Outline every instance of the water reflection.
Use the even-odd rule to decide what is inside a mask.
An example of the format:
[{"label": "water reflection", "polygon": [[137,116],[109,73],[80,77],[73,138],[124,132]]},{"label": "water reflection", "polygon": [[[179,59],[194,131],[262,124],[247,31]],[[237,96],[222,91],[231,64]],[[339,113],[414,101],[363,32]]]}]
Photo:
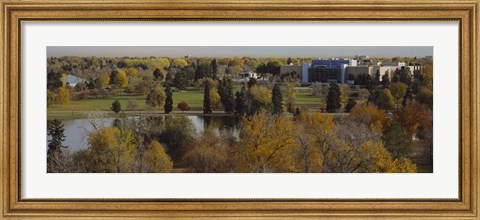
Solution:
[{"label": "water reflection", "polygon": [[[118,126],[121,120],[113,118],[99,118],[97,119],[84,119],[62,120],[64,125],[66,140],[62,143],[66,146],[68,146],[68,150],[73,153],[88,147],[88,134],[93,131],[102,127],[113,126],[117,125]],[[142,116],[144,119],[160,127],[166,117],[186,117],[191,121],[195,129],[196,134],[200,134],[207,128],[211,128],[217,131],[227,130],[232,132],[234,136],[238,137],[239,133],[239,129],[238,124],[240,119],[230,116],[175,116]],[[138,120],[141,116],[133,116],[127,118],[131,120]],[[47,141],[52,138],[47,134]]]}]

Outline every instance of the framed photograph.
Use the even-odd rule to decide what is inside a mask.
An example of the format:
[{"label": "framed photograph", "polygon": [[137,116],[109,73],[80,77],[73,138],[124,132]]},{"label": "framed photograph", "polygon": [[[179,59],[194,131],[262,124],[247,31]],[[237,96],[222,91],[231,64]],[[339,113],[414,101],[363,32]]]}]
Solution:
[{"label": "framed photograph", "polygon": [[31,1],[1,1],[2,15],[1,93],[2,173],[1,218],[117,219],[122,218],[204,218],[208,219],[359,218],[478,219],[478,99],[478,37],[479,1],[366,1],[269,1],[128,1]]}]

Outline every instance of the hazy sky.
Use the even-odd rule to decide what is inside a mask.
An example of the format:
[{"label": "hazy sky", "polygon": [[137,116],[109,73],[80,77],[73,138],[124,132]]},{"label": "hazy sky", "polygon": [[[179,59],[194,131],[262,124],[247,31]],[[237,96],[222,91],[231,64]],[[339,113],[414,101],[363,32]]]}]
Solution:
[{"label": "hazy sky", "polygon": [[147,57],[151,56],[182,57],[188,55],[199,57],[232,57],[237,56],[241,57],[245,56],[256,57],[333,57],[344,56],[351,57],[357,55],[368,55],[371,57],[415,57],[433,56],[433,47],[429,46],[333,46],[49,46],[47,49],[47,57],[76,56],[118,57]]}]

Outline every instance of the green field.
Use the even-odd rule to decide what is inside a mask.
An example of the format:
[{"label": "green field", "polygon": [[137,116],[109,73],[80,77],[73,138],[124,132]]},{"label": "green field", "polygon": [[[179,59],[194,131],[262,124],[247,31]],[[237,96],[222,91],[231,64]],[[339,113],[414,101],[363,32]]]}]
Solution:
[{"label": "green field", "polygon": [[[69,103],[62,106],[59,104],[54,104],[52,107],[48,108],[48,113],[53,114],[56,112],[62,112],[71,111],[73,115],[76,112],[101,110],[102,111],[110,111],[111,105],[115,100],[119,100],[123,110],[130,111],[141,111],[145,110],[145,102],[146,96],[134,96],[125,95],[121,96],[113,96],[102,98],[93,98],[82,100],[69,101]],[[173,92],[173,101],[174,111],[178,111],[177,104],[184,100],[190,107],[190,111],[201,111],[203,108],[203,92],[193,88],[179,92]],[[298,89],[296,96],[296,102],[299,107],[304,106],[311,110],[318,110],[326,105],[324,99],[313,96],[308,89]],[[134,108],[128,108],[128,102],[133,102],[137,106]],[[237,91],[239,88],[235,88]]]}]

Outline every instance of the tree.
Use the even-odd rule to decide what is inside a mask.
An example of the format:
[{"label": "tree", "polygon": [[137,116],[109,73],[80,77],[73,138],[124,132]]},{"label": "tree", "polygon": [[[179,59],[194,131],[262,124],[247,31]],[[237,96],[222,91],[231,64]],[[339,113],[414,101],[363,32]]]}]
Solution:
[{"label": "tree", "polygon": [[247,97],[247,91],[244,85],[241,90],[242,91],[237,91],[235,95],[235,113],[239,115],[242,115],[246,113],[247,109],[246,103]]},{"label": "tree", "polygon": [[61,162],[57,159],[62,157],[62,148],[67,148],[67,146],[63,146],[63,141],[65,141],[64,128],[63,129],[64,126],[59,119],[55,119],[49,123],[48,124],[47,135],[48,135],[52,138],[48,141],[47,162],[47,172],[50,172],[59,171],[58,168]]},{"label": "tree", "polygon": [[52,90],[56,89],[64,85],[61,79],[61,75],[59,71],[49,71],[47,74],[47,89]]},{"label": "tree", "polygon": [[366,104],[361,104],[357,105],[351,109],[350,118],[355,121],[366,125],[373,131],[382,132],[386,126],[387,120],[387,116],[385,112],[377,108],[374,104],[368,103]]},{"label": "tree", "polygon": [[411,145],[412,145],[408,138],[406,133],[403,129],[397,122],[392,120],[389,124],[388,128],[384,131],[383,141],[386,148],[392,155],[395,159],[398,159],[402,157],[407,157],[411,150]]},{"label": "tree", "polygon": [[116,85],[120,87],[124,87],[128,85],[128,78],[125,72],[126,71],[121,70],[121,72],[120,70],[116,76]]},{"label": "tree", "polygon": [[210,103],[212,108],[214,109],[218,109],[220,106],[221,102],[221,98],[217,90],[218,89],[211,89],[210,92]]},{"label": "tree", "polygon": [[173,163],[170,158],[166,153],[164,148],[157,140],[153,140],[148,146],[148,150],[146,151],[144,156],[143,159],[143,167],[145,167],[145,171],[149,173],[168,173],[172,171],[173,169]]},{"label": "tree", "polygon": [[340,94],[341,92],[340,100],[341,106],[344,106],[345,107],[349,99],[349,95],[350,87],[349,85],[344,84],[340,86]]},{"label": "tree", "polygon": [[161,81],[163,78],[163,74],[159,68],[156,68],[153,73],[154,79],[157,81]]},{"label": "tree", "polygon": [[70,92],[67,88],[63,87],[59,87],[61,88],[58,88],[58,100],[61,105],[62,108],[63,104],[65,104],[69,103],[70,99]]},{"label": "tree", "polygon": [[247,84],[248,88],[250,88],[256,85],[257,84],[257,80],[255,78],[251,77],[250,79],[249,77],[249,80]]},{"label": "tree", "polygon": [[283,99],[281,89],[279,83],[276,83],[273,88],[272,91],[273,114],[281,114],[283,111]]},{"label": "tree", "polygon": [[213,59],[210,64],[211,66],[212,73],[212,77],[213,79],[217,79],[218,67],[216,59]]},{"label": "tree", "polygon": [[391,93],[389,89],[388,88],[384,88],[382,91],[380,98],[381,101],[380,102],[382,103],[381,108],[384,108],[385,110],[392,109],[394,104],[394,98]]},{"label": "tree", "polygon": [[167,85],[165,89],[166,99],[165,98],[164,110],[167,114],[171,112],[173,108],[173,100],[172,96],[173,96],[171,87],[169,86],[171,85]]},{"label": "tree", "polygon": [[382,77],[382,79],[381,84],[385,87],[389,86],[390,84],[390,80],[388,74],[389,73],[385,73]]},{"label": "tree", "polygon": [[190,108],[188,104],[186,102],[182,101],[177,105],[177,108],[181,110],[182,112],[184,111],[188,111]]},{"label": "tree", "polygon": [[287,65],[290,65],[292,62],[292,60],[290,56],[287,60]]},{"label": "tree", "polygon": [[229,78],[224,77],[219,83],[218,87],[218,91],[220,95],[222,104],[226,113],[232,113],[234,112],[235,102],[235,98],[233,92],[233,83],[231,79]]},{"label": "tree", "polygon": [[149,93],[147,94],[146,101],[147,106],[152,107],[150,108],[163,107],[166,96],[164,89],[161,85],[156,85],[154,88],[150,89]]},{"label": "tree", "polygon": [[188,62],[184,59],[178,58],[180,59],[175,59],[173,62],[175,65],[181,68],[183,68],[187,66],[188,64]]},{"label": "tree", "polygon": [[206,83],[204,91],[203,109],[203,113],[206,114],[211,114],[212,112],[211,107],[210,90],[210,84],[207,80]]},{"label": "tree", "polygon": [[297,138],[297,130],[294,121],[283,115],[257,114],[249,118],[245,117],[242,121],[242,130],[240,134],[240,141],[238,145],[238,153],[242,157],[235,165],[238,172],[264,173],[269,172],[297,172],[297,167],[294,165],[298,162],[294,156],[293,152],[298,145]]},{"label": "tree", "polygon": [[349,100],[345,107],[345,112],[349,113],[353,107],[355,107],[357,103],[356,102],[354,99],[349,99]]},{"label": "tree", "polygon": [[210,77],[211,75],[212,69],[211,71],[211,66],[205,63],[202,63],[198,65],[195,71],[194,80],[194,81],[198,81],[198,80],[203,78],[206,77]]},{"label": "tree", "polygon": [[433,94],[432,90],[429,89],[425,87],[421,87],[419,91],[415,98],[418,102],[427,106],[431,109],[433,109]]},{"label": "tree", "polygon": [[96,84],[101,87],[99,88],[104,88],[109,85],[110,81],[110,76],[106,73],[102,73],[97,79],[98,83],[96,83]]},{"label": "tree", "polygon": [[341,106],[340,97],[341,94],[340,89],[336,83],[331,83],[330,86],[327,97],[327,106],[326,108],[327,112],[332,113],[336,112]]},{"label": "tree", "polygon": [[183,71],[181,72],[177,72],[179,73],[175,74],[173,81],[174,86],[178,89],[176,90],[185,90],[188,85],[188,80],[185,72]]},{"label": "tree", "polygon": [[408,86],[404,83],[400,82],[397,82],[390,85],[390,90],[392,94],[396,101],[396,108],[398,108],[398,103],[400,99],[404,97],[407,91]]},{"label": "tree", "polygon": [[250,88],[248,92],[247,100],[248,112],[249,115],[253,115],[257,113],[262,109],[269,110],[271,106],[272,96],[272,91],[266,87],[258,85],[255,85]]},{"label": "tree", "polygon": [[90,158],[95,165],[93,172],[102,172],[106,173],[110,172],[114,172],[118,173],[123,172],[133,172],[134,156],[136,152],[136,148],[133,142],[134,138],[133,134],[129,131],[122,131],[115,127],[105,127],[89,134],[88,143],[89,141],[91,147]]},{"label": "tree", "polygon": [[117,98],[112,104],[111,109],[113,111],[116,113],[120,112],[121,110],[121,104]]},{"label": "tree", "polygon": [[53,106],[54,102],[54,97],[53,93],[49,90],[47,90],[47,108],[49,108]]},{"label": "tree", "polygon": [[377,70],[374,76],[374,84],[376,85],[380,85],[381,81],[380,83],[381,79],[380,70]]},{"label": "tree", "polygon": [[431,112],[429,111],[427,106],[418,103],[414,101],[411,101],[403,108],[397,110],[394,114],[394,118],[405,130],[410,140],[412,140],[413,136],[416,132],[419,127],[422,126],[427,128],[431,126],[430,118]]}]

